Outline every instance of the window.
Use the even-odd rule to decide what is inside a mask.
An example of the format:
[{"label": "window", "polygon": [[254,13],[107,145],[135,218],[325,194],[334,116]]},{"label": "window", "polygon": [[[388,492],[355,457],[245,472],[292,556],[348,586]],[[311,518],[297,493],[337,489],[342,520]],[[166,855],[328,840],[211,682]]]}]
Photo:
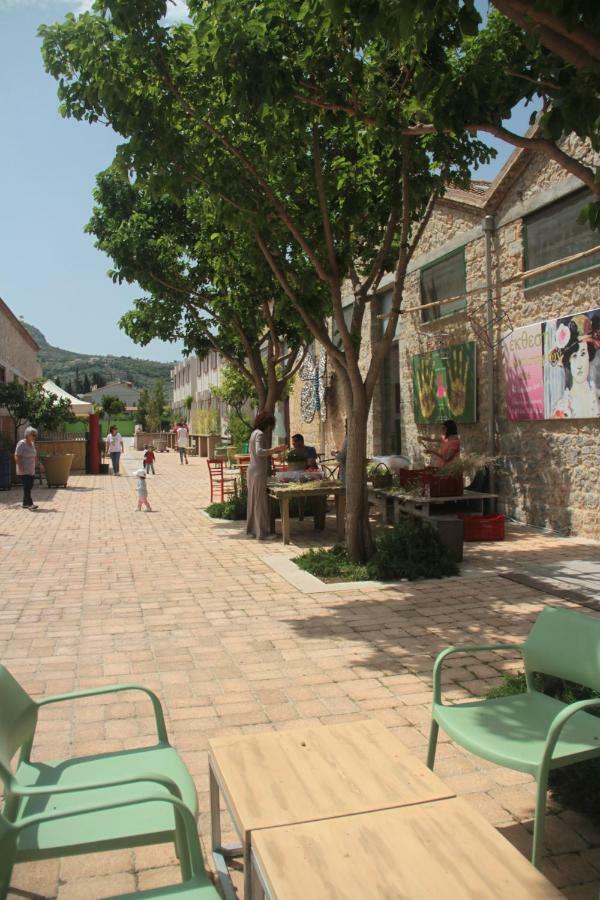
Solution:
[{"label": "window", "polygon": [[[386,317],[381,319],[381,331],[382,337],[385,332],[388,321],[388,316],[392,308],[393,292],[393,288],[380,296],[380,314]],[[395,338],[399,337],[400,327],[400,316],[397,321],[394,337]]]},{"label": "window", "polygon": [[[343,350],[343,344],[342,339],[334,319],[332,319],[332,340],[336,347]],[[353,304],[343,307],[344,320],[348,329],[350,329],[353,312]]]},{"label": "window", "polygon": [[[532,269],[594,247],[600,242],[598,233],[592,230],[588,224],[580,224],[577,220],[582,208],[593,199],[589,191],[584,189],[555,202],[528,216],[524,220],[525,269]],[[524,287],[532,287],[571,273],[583,270],[600,263],[600,251],[580,260],[552,269],[547,272],[525,280]]]},{"label": "window", "polygon": [[422,315],[423,321],[427,322],[451,315],[466,308],[466,296],[460,296],[466,294],[466,271],[464,251],[464,247],[442,257],[435,262],[422,268],[420,275],[421,301],[423,305],[453,297],[458,297],[455,301],[423,310]]}]

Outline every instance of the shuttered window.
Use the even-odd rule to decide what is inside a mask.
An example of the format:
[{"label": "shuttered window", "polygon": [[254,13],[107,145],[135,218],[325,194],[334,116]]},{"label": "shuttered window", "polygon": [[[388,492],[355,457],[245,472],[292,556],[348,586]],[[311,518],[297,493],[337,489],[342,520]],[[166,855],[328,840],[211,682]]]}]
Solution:
[{"label": "shuttered window", "polygon": [[[533,269],[594,247],[600,244],[600,234],[590,228],[588,224],[579,223],[578,218],[581,211],[592,199],[591,193],[586,189],[576,192],[537,211],[524,219],[525,270]],[[525,280],[525,287],[532,287],[560,277],[589,268],[600,263],[600,251],[589,256]]]},{"label": "shuttered window", "polygon": [[466,274],[464,248],[457,250],[422,268],[420,273],[421,303],[425,305],[440,300],[456,297],[457,299],[452,302],[424,309],[422,315],[423,321],[428,322],[451,315],[466,308]]}]

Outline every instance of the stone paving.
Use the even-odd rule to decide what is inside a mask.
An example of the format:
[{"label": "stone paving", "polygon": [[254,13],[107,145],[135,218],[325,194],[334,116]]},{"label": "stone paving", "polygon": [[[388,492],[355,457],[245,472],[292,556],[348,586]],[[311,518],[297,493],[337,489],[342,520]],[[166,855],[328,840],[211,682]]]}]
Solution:
[{"label": "stone paving", "polygon": [[[261,561],[265,552],[290,555],[317,542],[308,522],[292,525],[292,547],[246,540],[241,525],[209,522],[200,512],[209,497],[205,461],[194,458],[183,468],[173,453],[157,456],[157,476],[148,480],[153,513],[136,512],[132,478],[74,476],[67,491],[34,487],[41,508],[34,514],[21,509],[17,490],[0,495],[0,658],[33,696],[134,680],[156,689],[165,704],[170,737],[193,773],[199,793],[203,846],[208,847],[207,741],[213,736],[373,717],[387,725],[422,759],[425,755],[431,694],[431,668],[434,655],[447,644],[521,639],[545,603],[577,605],[498,577],[500,569],[526,571],[529,565],[558,565],[569,560],[598,560],[597,543],[553,538],[519,529],[505,543],[472,545],[467,551],[463,577],[366,590],[356,589],[311,595],[299,593]],[[171,847],[157,847],[17,866],[10,896],[31,898],[95,898],[176,881],[179,873]],[[41,717],[34,755],[42,759],[120,749],[148,741],[154,730],[150,706],[134,694],[49,707]],[[474,758],[442,737],[436,769],[443,778],[525,854],[530,850],[534,796],[531,778]],[[553,806],[548,819],[546,873],[572,900],[597,899],[600,882],[600,830],[581,817]],[[501,672],[520,667],[513,652],[450,659],[445,689],[447,698],[479,697],[501,680]],[[132,472],[139,464],[139,455],[130,450],[124,467]]]}]

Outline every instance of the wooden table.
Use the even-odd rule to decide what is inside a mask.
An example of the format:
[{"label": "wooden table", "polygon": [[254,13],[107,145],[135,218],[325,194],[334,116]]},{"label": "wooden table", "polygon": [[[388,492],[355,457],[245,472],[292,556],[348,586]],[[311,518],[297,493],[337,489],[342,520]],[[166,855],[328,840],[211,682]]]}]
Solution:
[{"label": "wooden table", "polygon": [[[209,766],[212,844],[215,863],[225,886],[226,858],[244,855],[245,900],[251,900],[251,841],[258,830],[430,801],[455,796],[452,791],[379,722],[372,720],[329,726],[320,726],[240,736],[217,738],[209,742]],[[220,797],[221,792],[241,842],[241,847],[223,847],[221,838]]]},{"label": "wooden table", "polygon": [[[325,505],[327,496],[334,495],[336,505],[336,522],[338,538],[343,541],[345,534],[345,486],[339,482],[331,483],[326,480],[316,481],[309,487],[296,487],[291,483],[286,484],[268,483],[269,496],[279,501],[282,529],[283,544],[290,544],[290,527],[289,504],[290,499],[320,499],[321,505],[314,515],[315,530],[322,530],[325,526]],[[272,523],[274,531],[274,520]]]},{"label": "wooden table", "polygon": [[252,875],[254,900],[351,900],[464,900],[471,897],[481,900],[546,900],[563,896],[519,851],[477,812],[462,800],[454,798],[345,817],[262,830],[255,833],[252,840]]},{"label": "wooden table", "polygon": [[418,516],[427,517],[431,516],[432,510],[450,503],[460,504],[472,501],[479,501],[481,514],[484,512],[484,501],[497,499],[499,494],[470,491],[465,491],[464,495],[445,497],[432,497],[391,492],[387,490],[371,488],[368,495],[375,499],[383,499],[385,503],[385,517],[388,524],[397,521],[397,513],[406,513]]}]

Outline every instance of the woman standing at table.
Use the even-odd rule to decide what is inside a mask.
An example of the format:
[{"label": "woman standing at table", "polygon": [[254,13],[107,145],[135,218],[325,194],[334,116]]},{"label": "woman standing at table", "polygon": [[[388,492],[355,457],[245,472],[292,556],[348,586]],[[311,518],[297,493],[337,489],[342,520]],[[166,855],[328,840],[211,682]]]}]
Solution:
[{"label": "woman standing at table", "polygon": [[460,455],[461,448],[457,425],[454,420],[446,420],[442,426],[442,437],[437,450],[432,450],[431,445],[437,443],[437,441],[423,438],[419,440],[432,455],[431,465],[437,468],[441,468]]},{"label": "woman standing at table", "polygon": [[275,425],[275,419],[273,415],[263,411],[258,413],[254,421],[253,431],[249,441],[249,450],[250,460],[247,472],[247,534],[261,540],[268,539],[270,532],[269,502],[267,491],[267,482],[269,467],[269,457],[286,450],[285,444],[270,448],[266,446]]}]

